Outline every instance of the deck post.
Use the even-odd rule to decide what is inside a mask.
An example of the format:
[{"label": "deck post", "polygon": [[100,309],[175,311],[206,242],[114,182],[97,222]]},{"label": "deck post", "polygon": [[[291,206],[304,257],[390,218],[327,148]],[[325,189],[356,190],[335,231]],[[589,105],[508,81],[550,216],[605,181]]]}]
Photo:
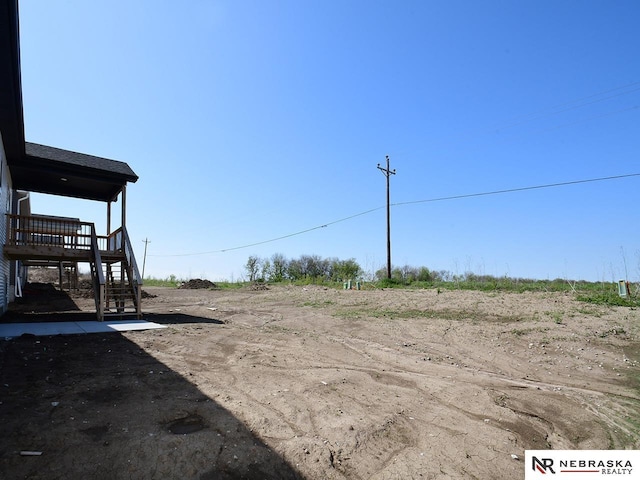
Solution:
[{"label": "deck post", "polygon": [[109,236],[111,232],[111,201],[107,201],[107,214],[106,235]]},{"label": "deck post", "polygon": [[126,185],[123,185],[121,192],[121,207],[122,211],[121,216],[121,227],[125,227],[126,225]]}]

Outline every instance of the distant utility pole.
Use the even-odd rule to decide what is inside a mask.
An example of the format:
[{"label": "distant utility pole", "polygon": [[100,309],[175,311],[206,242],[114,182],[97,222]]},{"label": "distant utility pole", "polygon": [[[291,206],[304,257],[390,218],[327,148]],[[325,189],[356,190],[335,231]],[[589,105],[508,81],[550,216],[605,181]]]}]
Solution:
[{"label": "distant utility pole", "polygon": [[391,240],[390,217],[390,175],[395,175],[397,170],[390,170],[390,162],[388,154],[386,157],[386,168],[381,167],[378,163],[377,168],[382,171],[386,178],[386,188],[387,210],[387,278],[390,279],[392,278],[391,271],[392,270],[391,263]]},{"label": "distant utility pole", "polygon": [[144,276],[146,261],[147,251],[147,247],[148,243],[152,243],[147,239],[149,238],[144,238],[146,239],[142,241],[146,244],[145,245],[143,260],[142,279],[144,282]]}]

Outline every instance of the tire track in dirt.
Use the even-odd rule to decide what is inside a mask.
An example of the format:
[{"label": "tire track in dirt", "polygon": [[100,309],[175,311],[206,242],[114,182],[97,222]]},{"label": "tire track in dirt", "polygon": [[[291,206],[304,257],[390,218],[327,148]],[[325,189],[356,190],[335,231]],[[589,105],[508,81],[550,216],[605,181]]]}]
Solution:
[{"label": "tire track in dirt", "polygon": [[[204,302],[215,307],[217,317],[227,322],[225,326],[211,325],[186,337],[191,349],[181,353],[193,356],[190,367],[203,393],[219,402],[309,478],[455,478],[521,478],[523,465],[510,456],[534,447],[599,448],[639,445],[628,417],[639,416],[640,397],[627,380],[639,371],[635,351],[637,315],[627,310],[608,309],[589,310],[565,295],[531,294],[523,295],[422,291],[346,292],[313,288],[289,287],[242,294],[213,292]],[[173,364],[184,365],[177,350]],[[392,312],[392,317],[377,317],[382,312]],[[624,362],[622,351],[633,356]],[[401,313],[410,309],[416,318]]]}]

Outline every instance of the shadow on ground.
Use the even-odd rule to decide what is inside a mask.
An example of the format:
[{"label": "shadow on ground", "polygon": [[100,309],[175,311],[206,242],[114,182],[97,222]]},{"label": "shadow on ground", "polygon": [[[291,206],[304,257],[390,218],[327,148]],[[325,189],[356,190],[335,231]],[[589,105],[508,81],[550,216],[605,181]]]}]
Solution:
[{"label": "shadow on ground", "polygon": [[66,312],[80,311],[80,309],[67,292],[56,289],[52,284],[40,283],[30,283],[26,285],[21,297],[18,297],[10,306],[10,312],[17,313],[26,313],[30,314],[39,313],[44,313],[53,311]]},{"label": "shadow on ground", "polygon": [[[126,336],[119,333],[50,336],[44,337],[25,336],[8,341],[0,341],[0,420],[4,431],[0,438],[0,478],[53,479],[104,479],[125,478],[148,479],[298,479],[303,477],[278,454],[253,434],[239,419],[200,391],[196,385],[153,357],[135,342],[135,337],[143,332],[129,332]],[[0,321],[5,322],[63,322],[96,321],[96,313],[80,309],[69,295],[48,284],[30,284],[23,296]],[[142,319],[162,324],[206,323],[224,324],[219,320],[178,313],[145,313]]]},{"label": "shadow on ground", "polygon": [[[0,318],[0,323],[28,323],[51,322],[69,322],[98,321],[95,312],[77,311],[79,312],[56,312],[28,313],[11,311]],[[185,314],[178,314],[170,313],[166,314],[154,313],[143,313],[141,320],[166,325],[204,323],[221,325],[225,323],[221,320]],[[136,320],[135,315],[126,315],[122,317],[115,316],[110,319],[114,320]]]},{"label": "shadow on ground", "polygon": [[4,478],[52,479],[105,479],[126,478],[149,479],[297,479],[303,476],[246,428],[242,422],[202,392],[192,383],[160,362],[135,343],[118,333],[68,336],[26,337],[0,342],[0,421],[4,427],[0,439],[0,476]]},{"label": "shadow on ground", "polygon": [[[10,304],[8,312],[0,318],[0,323],[24,323],[97,321],[95,310],[81,309],[71,295],[64,291],[58,290],[53,284],[39,283],[29,283],[25,288],[23,295]],[[195,323],[224,324],[221,320],[175,312],[167,313],[143,313],[142,319],[151,322],[162,324],[178,324]],[[128,313],[121,316],[113,316],[106,320],[128,320],[135,319],[135,314]],[[82,296],[91,297],[86,291]]]}]

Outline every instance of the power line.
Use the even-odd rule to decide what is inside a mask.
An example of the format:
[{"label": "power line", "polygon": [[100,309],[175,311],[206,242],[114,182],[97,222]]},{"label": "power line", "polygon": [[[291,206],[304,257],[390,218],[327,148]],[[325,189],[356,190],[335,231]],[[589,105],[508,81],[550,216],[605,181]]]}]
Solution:
[{"label": "power line", "polygon": [[640,105],[634,105],[627,108],[607,112],[600,114],[588,117],[584,117],[573,121],[557,125],[551,127],[541,128],[532,131],[535,132],[547,132],[566,127],[589,121],[595,119],[603,118],[633,110],[637,110],[640,106]]},{"label": "power line", "polygon": [[[554,105],[535,111],[504,119],[495,125],[487,127],[473,128],[465,129],[458,132],[458,135],[467,135],[470,133],[494,133],[499,132],[503,134],[512,128],[538,120],[548,116],[552,116],[561,113],[633,93],[640,90],[640,81],[635,81],[630,83],[602,91],[583,97],[578,98]],[[637,104],[623,109],[603,114],[580,119],[576,121],[563,124],[551,127],[536,129],[533,131],[545,131],[565,127],[573,124],[592,119],[617,114],[630,110],[637,109]],[[408,152],[402,151],[393,151],[395,155],[403,156]],[[415,149],[411,149],[411,155],[414,156],[418,153]]]},{"label": "power line", "polygon": [[396,203],[391,206],[397,206],[422,203],[426,203],[458,199],[493,195],[517,192],[531,190],[556,187],[595,182],[612,180],[637,176],[640,176],[640,173],[635,173],[629,174],[615,176],[603,177],[591,179],[579,180],[540,185],[508,189],[477,193],[459,195],[435,198],[430,199]]},{"label": "power line", "polygon": [[148,256],[165,257],[173,257],[196,256],[217,253],[222,253],[235,250],[242,249],[273,242],[300,235],[346,221],[361,216],[365,215],[384,208],[384,206],[380,206],[366,211],[361,212],[330,222],[307,229],[289,234],[267,240],[239,246],[217,250],[196,253],[178,254],[150,255]]},{"label": "power line", "polygon": [[[539,185],[498,190],[485,192],[466,194],[403,202],[394,203],[389,205],[394,207],[414,204],[429,203],[452,200],[502,194],[557,187],[580,184],[614,180],[640,176],[640,172],[620,175],[554,183]],[[249,244],[222,249],[203,252],[182,254],[148,255],[156,257],[176,257],[197,256],[218,253],[224,253],[230,251],[242,249],[274,242],[303,234],[353,219],[385,208],[387,206],[380,206],[320,225],[310,228],[274,238]]]},{"label": "power line", "polygon": [[[577,109],[632,93],[640,90],[638,86],[640,82],[633,82],[633,83],[591,95],[578,99],[554,106],[548,108],[544,110],[523,115],[515,118],[509,123],[494,129],[499,130],[507,129],[542,118],[546,116],[554,115]],[[628,88],[629,87],[636,87],[629,90],[617,93],[600,98],[594,98],[619,90]]]}]

